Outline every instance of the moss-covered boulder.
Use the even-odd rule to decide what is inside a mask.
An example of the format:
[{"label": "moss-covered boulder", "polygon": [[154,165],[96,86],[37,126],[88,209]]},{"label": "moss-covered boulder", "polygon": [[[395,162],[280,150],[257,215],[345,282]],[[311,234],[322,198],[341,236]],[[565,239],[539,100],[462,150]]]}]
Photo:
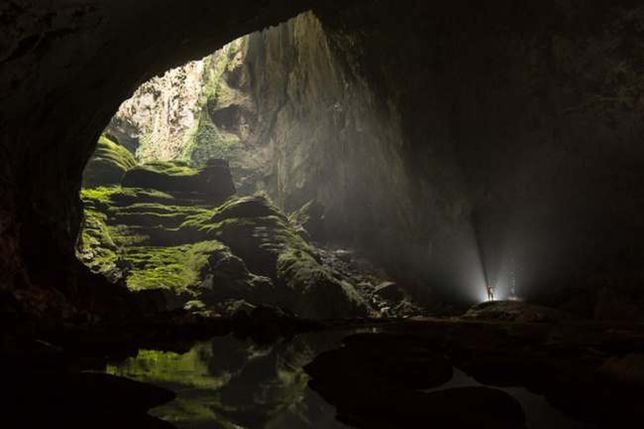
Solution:
[{"label": "moss-covered boulder", "polygon": [[137,188],[154,189],[184,198],[193,198],[206,200],[214,204],[220,203],[235,193],[235,189],[227,162],[222,160],[211,160],[202,168],[193,168],[186,163],[180,161],[148,163],[129,170],[122,179],[122,186],[126,188]]},{"label": "moss-covered boulder", "polygon": [[227,245],[235,255],[240,256],[251,271],[271,278],[275,285],[273,295],[267,298],[265,302],[285,307],[303,317],[318,318],[340,318],[362,316],[369,314],[369,307],[351,284],[338,273],[322,264],[316,254],[316,248],[308,242],[265,195],[232,198],[216,209],[191,218],[181,226],[181,230],[189,230],[193,236],[199,236],[203,239],[215,239]]},{"label": "moss-covered boulder", "polygon": [[136,166],[136,161],[129,150],[104,135],[99,139],[95,153],[88,163],[85,169],[83,179],[83,185],[86,187],[91,187],[120,184],[121,181],[126,172]]},{"label": "moss-covered boulder", "polygon": [[277,281],[293,296],[290,307],[293,311],[301,316],[314,319],[323,318],[329,318],[334,319],[368,315],[369,309],[363,298],[358,293],[354,286],[336,272],[317,261],[311,253],[298,249],[290,249],[280,252],[277,263]]},{"label": "moss-covered boulder", "polygon": [[[85,204],[86,220],[78,251],[79,256],[93,271],[124,279],[131,290],[161,290],[166,296],[177,297],[192,310],[205,313],[216,313],[228,300],[242,300],[253,305],[268,304],[286,309],[300,316],[310,318],[341,318],[368,315],[369,308],[347,279],[322,263],[317,250],[288,218],[264,195],[230,198],[217,206],[195,195],[168,190],[164,192],[153,189],[111,186],[83,189],[81,196]],[[182,164],[158,164],[157,173],[176,177],[193,175],[194,169]]]}]

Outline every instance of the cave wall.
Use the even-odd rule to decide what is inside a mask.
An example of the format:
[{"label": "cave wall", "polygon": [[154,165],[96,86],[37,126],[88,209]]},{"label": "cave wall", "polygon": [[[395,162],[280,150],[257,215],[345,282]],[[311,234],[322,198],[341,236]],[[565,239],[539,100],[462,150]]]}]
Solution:
[{"label": "cave wall", "polygon": [[642,43],[643,9],[635,2],[550,1],[515,4],[509,1],[440,3],[409,0],[405,2],[381,1],[341,9],[321,6],[278,27],[250,36],[244,65],[258,117],[254,135],[256,147],[265,153],[265,187],[283,207],[290,211],[315,198],[324,208],[327,239],[364,249],[398,278],[421,289],[444,291],[453,298],[478,299],[484,281],[501,284],[506,294],[514,278],[520,295],[597,318],[636,317],[642,304],[641,284],[644,280],[641,212],[644,208],[642,160]]},{"label": "cave wall", "polygon": [[[258,100],[277,100],[278,106],[257,106],[259,114],[273,115],[269,121],[286,125],[259,131],[276,153],[277,166],[269,179],[283,204],[292,209],[313,194],[325,205],[328,228],[336,237],[366,249],[393,270],[422,286],[462,284],[479,254],[493,277],[509,254],[521,261],[526,296],[564,304],[598,318],[636,312],[642,278],[642,136],[642,7],[630,0],[588,2],[582,0],[455,2],[374,0],[361,2],[318,2],[312,6],[322,25],[302,19],[278,31],[276,40],[257,34],[254,46],[260,63],[271,66],[252,82]],[[22,282],[75,289],[69,273],[80,216],[78,193],[82,169],[98,136],[118,106],[141,82],[166,69],[203,56],[233,39],[294,15],[312,5],[306,2],[244,1],[228,8],[201,0],[187,9],[172,2],[57,0],[44,6],[37,1],[15,0],[3,3],[0,82],[0,222],[0,282],[5,289]],[[268,94],[267,81],[282,83],[279,94]]]},{"label": "cave wall", "polygon": [[78,293],[78,271],[82,270],[73,253],[82,212],[78,194],[84,164],[92,153],[99,135],[121,103],[143,82],[156,74],[207,54],[240,36],[288,18],[306,8],[307,2],[243,0],[229,5],[203,0],[191,2],[190,7],[170,0],[156,1],[139,1],[57,0],[44,3],[38,0],[11,0],[0,4],[0,95],[0,257],[0,287],[4,290],[35,285],[64,292],[69,297]]},{"label": "cave wall", "polygon": [[[450,255],[450,261],[437,271],[429,270],[427,279],[452,282],[454,269],[468,270],[453,251],[452,238],[433,233],[447,219],[451,225],[470,224],[491,281],[501,280],[511,258],[520,272],[522,295],[599,318],[634,317],[641,309],[644,249],[642,245],[644,197],[642,98],[643,35],[644,9],[634,1],[552,1],[542,2],[433,2],[411,1],[403,2],[381,1],[366,9],[318,10],[335,52],[356,75],[362,76],[379,100],[400,118],[403,140],[398,150],[411,186],[417,237],[408,244],[392,241],[371,226],[364,227],[374,232],[370,247],[404,249],[430,242],[434,249],[411,259],[410,273],[424,273],[436,255]],[[387,174],[386,162],[374,169],[374,174]]]}]

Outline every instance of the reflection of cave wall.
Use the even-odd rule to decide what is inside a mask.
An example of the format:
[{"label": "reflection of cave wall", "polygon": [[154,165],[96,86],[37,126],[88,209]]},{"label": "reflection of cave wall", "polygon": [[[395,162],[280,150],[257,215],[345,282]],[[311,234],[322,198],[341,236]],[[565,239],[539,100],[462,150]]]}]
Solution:
[{"label": "reflection of cave wall", "polygon": [[[470,264],[461,257],[471,245],[468,225],[472,209],[476,212],[486,257],[502,266],[503,249],[512,248],[536,297],[569,286],[587,291],[617,302],[642,295],[637,289],[642,280],[642,148],[642,10],[628,0],[591,2],[550,1],[432,2],[416,0],[342,3],[342,7],[315,6],[323,27],[304,16],[287,27],[253,36],[248,48],[258,63],[249,72],[260,125],[256,131],[259,144],[275,158],[275,167],[266,173],[266,184],[288,209],[296,207],[313,195],[326,207],[328,228],[335,237],[366,248],[398,273],[424,284],[458,283]],[[234,13],[205,1],[191,9],[161,2],[113,2],[109,7],[87,0],[88,7],[52,9],[53,19],[34,4],[23,11],[15,1],[1,7],[18,18],[5,33],[11,50],[2,53],[0,129],[0,282],[14,286],[27,275],[37,284],[68,285],[68,274],[60,268],[69,266],[80,213],[77,195],[82,167],[98,134],[118,105],[143,78],[209,52],[229,40],[297,12],[278,3],[237,2]],[[224,111],[215,120],[227,122]]]}]

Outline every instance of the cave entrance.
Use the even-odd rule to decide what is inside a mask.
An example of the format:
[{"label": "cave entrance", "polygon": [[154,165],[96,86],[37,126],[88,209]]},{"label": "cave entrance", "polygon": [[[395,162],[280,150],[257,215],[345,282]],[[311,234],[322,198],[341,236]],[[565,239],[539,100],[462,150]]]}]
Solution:
[{"label": "cave entrance", "polygon": [[[124,101],[100,137],[96,151],[86,167],[81,195],[86,212],[76,254],[90,269],[126,286],[133,291],[158,291],[167,309],[180,307],[205,315],[226,315],[244,308],[268,304],[307,318],[337,318],[410,314],[421,311],[409,302],[408,295],[383,272],[345,248],[323,246],[323,207],[317,200],[320,180],[303,169],[320,155],[301,142],[313,141],[321,144],[336,139],[338,117],[342,112],[344,88],[332,73],[333,65],[328,48],[317,57],[309,53],[327,43],[319,21],[311,14],[304,14],[275,28],[241,37],[206,57],[171,70],[142,84],[129,100]],[[308,91],[299,98],[291,91]],[[316,75],[321,62],[327,69]]]}]

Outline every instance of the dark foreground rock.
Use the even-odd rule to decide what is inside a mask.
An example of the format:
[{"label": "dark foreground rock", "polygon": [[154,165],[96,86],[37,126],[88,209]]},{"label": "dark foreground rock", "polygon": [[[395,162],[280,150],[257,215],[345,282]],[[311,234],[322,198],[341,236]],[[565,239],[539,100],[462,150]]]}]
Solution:
[{"label": "dark foreground rock", "polygon": [[169,428],[174,426],[147,415],[147,410],[172,400],[176,397],[173,392],[162,388],[107,374],[83,372],[60,372],[34,371],[28,368],[12,368],[9,374],[3,376],[3,389],[7,394],[3,400],[3,424],[10,422],[8,427],[87,427],[109,428],[118,427]]},{"label": "dark foreground rock", "polygon": [[429,425],[435,427],[482,428],[523,428],[524,416],[521,407],[515,399],[500,390],[483,387],[454,388],[426,393],[421,390],[438,387],[452,378],[452,364],[442,353],[433,351],[421,340],[412,336],[375,334],[346,337],[344,347],[321,354],[304,369],[312,378],[309,385],[337,408],[338,419],[358,428],[379,428],[424,427]]}]

